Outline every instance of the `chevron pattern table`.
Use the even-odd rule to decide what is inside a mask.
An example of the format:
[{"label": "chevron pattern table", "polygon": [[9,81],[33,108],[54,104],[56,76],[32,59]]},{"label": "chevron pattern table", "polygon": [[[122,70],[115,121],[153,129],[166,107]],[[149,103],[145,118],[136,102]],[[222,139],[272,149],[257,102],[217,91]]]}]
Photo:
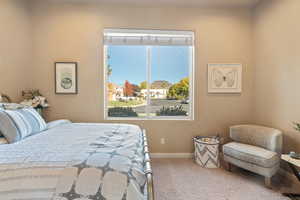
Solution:
[{"label": "chevron pattern table", "polygon": [[198,137],[194,138],[195,152],[195,159],[196,163],[205,168],[217,168],[220,166],[219,157],[219,140],[213,137],[203,138],[196,138]]}]

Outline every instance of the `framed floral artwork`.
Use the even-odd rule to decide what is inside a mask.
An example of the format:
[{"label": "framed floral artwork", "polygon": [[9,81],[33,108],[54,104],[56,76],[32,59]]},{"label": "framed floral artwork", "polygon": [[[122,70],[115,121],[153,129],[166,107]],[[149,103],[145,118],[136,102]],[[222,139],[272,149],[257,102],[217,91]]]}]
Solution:
[{"label": "framed floral artwork", "polygon": [[77,63],[75,62],[55,62],[55,93],[58,94],[76,94],[78,93],[77,78]]},{"label": "framed floral artwork", "polygon": [[242,91],[242,64],[208,64],[208,93],[241,93]]}]

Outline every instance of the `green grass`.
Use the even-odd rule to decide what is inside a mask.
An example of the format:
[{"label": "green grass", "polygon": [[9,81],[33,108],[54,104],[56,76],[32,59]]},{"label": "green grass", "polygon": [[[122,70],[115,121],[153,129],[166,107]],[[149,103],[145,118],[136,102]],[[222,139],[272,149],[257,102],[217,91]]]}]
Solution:
[{"label": "green grass", "polygon": [[125,102],[117,101],[109,101],[109,107],[128,107],[133,106],[140,105],[144,103],[144,101],[140,100],[131,100],[127,101],[123,101]]}]

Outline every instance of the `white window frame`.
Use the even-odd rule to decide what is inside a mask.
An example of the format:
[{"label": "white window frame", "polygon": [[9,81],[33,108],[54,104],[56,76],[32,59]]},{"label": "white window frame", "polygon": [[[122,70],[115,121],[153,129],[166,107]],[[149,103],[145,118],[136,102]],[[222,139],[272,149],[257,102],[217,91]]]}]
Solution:
[{"label": "white window frame", "polygon": [[[188,116],[149,116],[149,110],[148,110],[150,103],[151,99],[150,98],[148,94],[147,96],[147,104],[145,112],[146,112],[146,117],[112,117],[108,116],[108,100],[107,96],[108,92],[107,82],[108,84],[107,69],[106,70],[107,62],[107,51],[108,45],[103,44],[103,72],[104,76],[103,80],[104,92],[103,100],[104,104],[104,119],[107,120],[194,120],[194,92],[195,86],[194,88],[195,68],[195,49],[194,45],[189,47],[190,51],[189,74],[189,114]],[[148,46],[144,45],[147,47],[147,70],[146,68],[147,81],[151,82],[151,47],[153,46]],[[147,90],[149,91],[146,93],[149,94],[150,84],[147,84]]]}]

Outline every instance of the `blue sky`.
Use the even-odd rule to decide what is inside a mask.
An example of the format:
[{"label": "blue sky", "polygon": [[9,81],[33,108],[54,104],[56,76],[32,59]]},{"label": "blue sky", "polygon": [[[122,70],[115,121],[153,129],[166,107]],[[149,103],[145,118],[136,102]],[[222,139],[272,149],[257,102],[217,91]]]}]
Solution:
[{"label": "blue sky", "polygon": [[[110,55],[110,59],[108,61],[112,69],[112,74],[109,78],[111,82],[122,85],[127,79],[131,83],[138,84],[138,86],[141,82],[146,80],[146,58],[147,54],[145,46],[108,46],[108,55]],[[151,76],[152,82],[156,80],[165,80],[171,83],[175,83],[179,81],[184,77],[188,77],[189,71],[189,47],[180,46],[176,47],[160,46],[152,47],[152,67]]]}]

